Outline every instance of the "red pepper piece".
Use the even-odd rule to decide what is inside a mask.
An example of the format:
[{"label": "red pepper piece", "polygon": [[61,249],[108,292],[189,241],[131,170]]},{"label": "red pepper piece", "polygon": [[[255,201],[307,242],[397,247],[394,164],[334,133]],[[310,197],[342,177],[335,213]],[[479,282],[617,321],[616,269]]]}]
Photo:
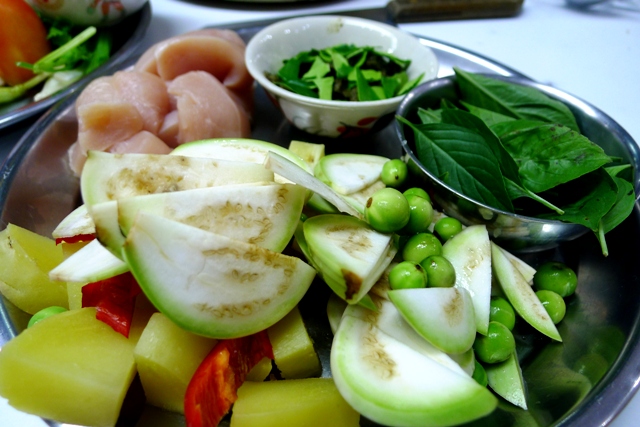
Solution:
[{"label": "red pepper piece", "polygon": [[100,281],[88,284],[82,287],[82,307],[96,307],[97,311],[96,318],[111,326],[116,331],[128,338],[132,320],[135,302],[135,298],[141,291],[137,282],[131,273],[127,272],[117,276]]},{"label": "red pepper piece", "polygon": [[96,235],[94,234],[78,234],[80,235],[62,237],[56,238],[55,241],[56,245],[57,245],[64,242],[70,244],[87,241],[91,241],[91,240],[95,239]]},{"label": "red pepper piece", "polygon": [[273,350],[266,331],[262,331],[256,334],[241,338],[224,340],[219,341],[199,366],[189,384],[185,396],[185,417],[187,427],[217,427],[222,418],[228,413],[237,398],[237,390],[245,380],[248,373],[257,363],[265,357],[273,359]]}]

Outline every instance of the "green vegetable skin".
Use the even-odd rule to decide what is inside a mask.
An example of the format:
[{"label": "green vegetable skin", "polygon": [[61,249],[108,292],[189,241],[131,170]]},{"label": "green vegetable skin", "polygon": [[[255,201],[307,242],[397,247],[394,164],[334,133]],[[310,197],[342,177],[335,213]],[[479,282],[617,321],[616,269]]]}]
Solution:
[{"label": "green vegetable skin", "polygon": [[[73,83],[83,76],[88,74],[107,61],[111,53],[111,34],[106,30],[98,30],[94,27],[89,27],[79,32],[77,27],[60,20],[45,20],[45,24],[49,27],[48,37],[52,45],[57,48],[33,64],[19,63],[20,66],[30,69],[34,72],[35,76],[24,84],[8,87],[0,87],[0,104],[13,101],[25,95],[27,91],[45,82],[45,86],[40,93],[35,96],[35,100],[39,100],[56,92]],[[60,75],[65,77],[55,78]]]},{"label": "green vegetable skin", "polygon": [[359,47],[352,45],[342,44],[319,50],[314,49],[302,52],[292,58],[285,60],[284,64],[276,74],[267,74],[268,78],[276,84],[286,89],[301,95],[328,100],[361,101],[372,101],[386,99],[405,94],[419,83],[423,74],[409,81],[406,71],[410,65],[410,61],[398,58],[390,54],[378,51],[372,47]]},{"label": "green vegetable skin", "polygon": [[[419,123],[412,123],[402,117],[397,118],[414,132],[417,156],[426,168],[456,190],[482,203],[511,212],[581,224],[596,233],[604,255],[609,255],[604,235],[624,220],[632,212],[635,196],[632,184],[619,173],[629,165],[611,167],[613,160],[598,146],[580,133],[574,116],[566,106],[535,89],[455,69],[460,99],[444,101],[438,110],[418,109]],[[523,202],[522,198],[529,198],[536,202]]]}]

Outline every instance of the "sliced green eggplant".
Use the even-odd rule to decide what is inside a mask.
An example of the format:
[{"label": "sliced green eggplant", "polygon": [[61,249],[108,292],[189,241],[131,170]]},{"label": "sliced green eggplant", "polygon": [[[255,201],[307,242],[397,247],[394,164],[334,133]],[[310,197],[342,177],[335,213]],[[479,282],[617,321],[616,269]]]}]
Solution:
[{"label": "sliced green eggplant", "polygon": [[451,426],[475,420],[492,412],[497,404],[497,398],[486,388],[481,386],[461,369],[453,370],[398,340],[394,334],[389,334],[376,326],[375,313],[370,315],[372,321],[350,314],[354,310],[366,310],[355,306],[349,306],[346,311],[334,338],[330,356],[332,376],[338,389],[347,402],[365,417],[380,424],[406,427]]},{"label": "sliced green eggplant", "polygon": [[303,224],[304,235],[309,253],[320,273],[336,294],[351,304],[356,303],[365,296],[381,275],[391,261],[397,250],[393,235],[377,232],[365,222],[354,217],[343,215],[327,214],[309,218]]},{"label": "sliced green eggplant", "polygon": [[95,233],[95,227],[92,219],[87,209],[87,206],[83,204],[76,208],[61,221],[52,232],[52,236],[54,239],[77,236],[84,235],[91,235]]},{"label": "sliced green eggplant", "polygon": [[121,252],[125,239],[118,222],[118,200],[111,200],[90,205],[89,210],[96,229],[96,236],[102,245],[118,258],[122,259],[122,254]]},{"label": "sliced green eggplant", "polygon": [[502,397],[509,402],[526,410],[527,408],[525,384],[519,362],[515,351],[507,360],[497,363],[484,365],[487,376],[489,386],[493,389],[495,393]]},{"label": "sliced green eggplant", "polygon": [[448,355],[431,344],[419,335],[405,320],[399,311],[391,301],[372,297],[373,302],[376,306],[376,312],[358,305],[353,306],[349,305],[342,316],[347,316],[356,317],[364,321],[412,349],[420,354],[433,360],[454,372],[464,375],[464,370]]},{"label": "sliced green eggplant", "polygon": [[297,257],[288,256],[154,215],[140,212],[130,230],[123,248],[125,260],[146,296],[156,308],[183,329],[201,335],[219,339],[246,336],[265,329],[279,321],[296,306],[308,289],[316,273],[314,269]]},{"label": "sliced green eggplant", "polygon": [[84,203],[90,206],[101,202],[139,195],[176,191],[190,189],[242,183],[273,181],[273,173],[265,169],[262,165],[244,162],[194,157],[147,154],[115,154],[103,152],[90,151],[81,176],[81,191]]},{"label": "sliced green eggplant", "polygon": [[498,246],[492,243],[491,248],[493,272],[503,292],[517,313],[528,323],[543,334],[557,341],[563,341],[555,325],[532,288],[517,268],[515,268],[503,250]]},{"label": "sliced green eggplant", "polygon": [[319,195],[335,207],[338,211],[343,212],[358,218],[364,217],[360,212],[343,199],[343,197],[330,187],[307,171],[284,157],[273,152],[269,152],[265,160],[265,167],[271,170],[276,174],[286,178],[291,181],[308,189]]},{"label": "sliced green eggplant", "polygon": [[533,284],[533,278],[537,270],[518,257],[509,252],[503,248],[501,248],[503,253],[510,261],[514,266],[522,275],[527,282],[531,285]]},{"label": "sliced green eggplant", "polygon": [[212,187],[132,197],[118,200],[118,212],[119,224],[126,236],[138,212],[144,211],[235,239],[260,246],[273,251],[280,252],[285,248],[293,235],[303,209],[306,190],[302,187],[292,184],[267,183],[263,185],[253,184],[243,184]]},{"label": "sliced green eggplant", "polygon": [[[291,161],[311,174],[313,169],[296,153],[279,145],[265,141],[252,139],[234,138],[220,138],[218,139],[209,139],[190,142],[180,145],[173,150],[171,154],[176,155],[192,157],[214,158],[226,160],[247,162],[259,164],[263,164],[266,156],[268,152],[275,152]],[[290,183],[290,181],[276,175],[275,180],[277,182]]]},{"label": "sliced green eggplant", "polygon": [[334,190],[343,195],[349,195],[361,191],[380,179],[380,176],[383,166],[389,159],[385,157],[365,154],[339,153],[327,155],[320,159],[318,166],[322,171],[322,180],[333,188]]},{"label": "sliced green eggplant", "polygon": [[414,328],[419,335],[444,352],[452,354],[459,354],[468,351],[473,345],[476,335],[476,330],[473,303],[467,290],[463,288],[452,287],[450,288],[420,288],[389,290],[388,296],[406,321]]},{"label": "sliced green eggplant", "polygon": [[443,246],[443,256],[449,260],[455,269],[456,277],[455,286],[468,290],[473,302],[475,315],[477,332],[486,335],[488,328],[490,309],[491,287],[491,247],[488,233],[485,225],[474,225],[465,228],[459,233],[447,241]]},{"label": "sliced green eggplant", "polygon": [[65,282],[90,283],[100,281],[123,273],[129,270],[128,265],[114,255],[101,245],[99,241],[94,239],[50,271],[48,276],[52,280]]}]

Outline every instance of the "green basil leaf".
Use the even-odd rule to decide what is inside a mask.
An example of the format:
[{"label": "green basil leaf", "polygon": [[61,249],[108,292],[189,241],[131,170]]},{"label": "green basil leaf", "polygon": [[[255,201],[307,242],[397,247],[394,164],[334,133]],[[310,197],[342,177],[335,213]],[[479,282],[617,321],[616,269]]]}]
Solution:
[{"label": "green basil leaf", "polygon": [[286,89],[300,95],[316,98],[318,98],[318,94],[313,90],[314,86],[312,82],[305,81],[297,79],[292,79],[290,80],[281,80],[278,84]]},{"label": "green basil leaf", "polygon": [[459,126],[440,123],[415,125],[401,117],[397,119],[412,128],[414,132],[417,156],[424,166],[432,173],[454,189],[479,202],[503,210],[513,212],[513,206],[507,192],[498,161],[484,139],[477,133]]},{"label": "green basil leaf", "polygon": [[611,161],[601,148],[579,133],[560,125],[524,120],[515,120],[496,124],[491,128],[499,137],[504,147],[518,164],[520,176],[524,187],[536,193],[542,192],[572,180],[597,169]]},{"label": "green basil leaf", "polygon": [[[406,82],[398,91],[396,95],[396,96],[403,95],[407,93],[418,85],[424,76],[424,72],[417,77],[411,80]],[[406,77],[406,72],[402,72]]]},{"label": "green basil leaf", "polygon": [[602,219],[603,225],[603,229],[605,233],[609,232],[621,223],[630,215],[633,210],[635,205],[636,197],[633,186],[630,182],[624,179],[613,176],[613,179],[617,186],[617,197],[613,206]]},{"label": "green basil leaf", "polygon": [[294,80],[299,80],[300,67],[303,62],[297,57],[287,60],[285,60],[283,66],[279,69],[277,74],[279,78],[285,81]]},{"label": "green basil leaf", "polygon": [[462,100],[477,106],[519,119],[537,120],[552,123],[558,123],[578,131],[577,121],[566,105],[549,97],[535,88],[523,86],[464,71],[454,68],[458,85],[462,93]]},{"label": "green basil leaf", "polygon": [[610,211],[617,199],[618,192],[618,188],[612,177],[602,168],[601,168],[580,177],[564,188],[562,194],[570,202],[562,206],[565,212],[563,215],[551,214],[543,214],[538,216],[542,218],[553,219],[584,225],[594,232],[598,231],[602,218]]},{"label": "green basil leaf", "polygon": [[436,110],[429,109],[429,110],[419,107],[417,113],[417,114],[422,124],[433,123],[440,123],[442,120],[441,116],[442,114],[442,109]]},{"label": "green basil leaf", "polygon": [[506,121],[510,121],[515,120],[514,118],[509,116],[498,113],[484,108],[478,107],[463,101],[460,103],[471,113],[481,119],[489,126]]}]

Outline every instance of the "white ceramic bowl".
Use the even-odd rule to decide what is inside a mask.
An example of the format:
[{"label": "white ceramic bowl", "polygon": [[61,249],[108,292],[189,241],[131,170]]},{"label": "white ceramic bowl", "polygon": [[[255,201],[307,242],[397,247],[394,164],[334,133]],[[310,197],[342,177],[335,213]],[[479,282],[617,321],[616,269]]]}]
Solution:
[{"label": "white ceramic bowl", "polygon": [[75,24],[86,26],[106,26],[115,24],[140,9],[146,4],[148,0],[26,0],[35,9],[45,15],[54,18],[63,18]]},{"label": "white ceramic bowl", "polygon": [[370,46],[403,59],[408,59],[412,61],[407,71],[410,80],[424,73],[421,83],[437,77],[438,61],[432,50],[423,44],[415,37],[392,26],[379,22],[360,18],[341,16],[311,16],[280,21],[265,28],[256,34],[249,42],[246,49],[245,60],[249,72],[264,89],[290,122],[298,128],[309,133],[330,137],[359,135],[371,129],[377,120],[386,115],[395,111],[403,97],[399,96],[384,100],[359,102],[322,100],[296,94],[280,87],[268,80],[264,72],[276,73],[282,66],[283,60],[288,59],[303,51],[325,48],[340,44],[353,44],[357,46]]}]

